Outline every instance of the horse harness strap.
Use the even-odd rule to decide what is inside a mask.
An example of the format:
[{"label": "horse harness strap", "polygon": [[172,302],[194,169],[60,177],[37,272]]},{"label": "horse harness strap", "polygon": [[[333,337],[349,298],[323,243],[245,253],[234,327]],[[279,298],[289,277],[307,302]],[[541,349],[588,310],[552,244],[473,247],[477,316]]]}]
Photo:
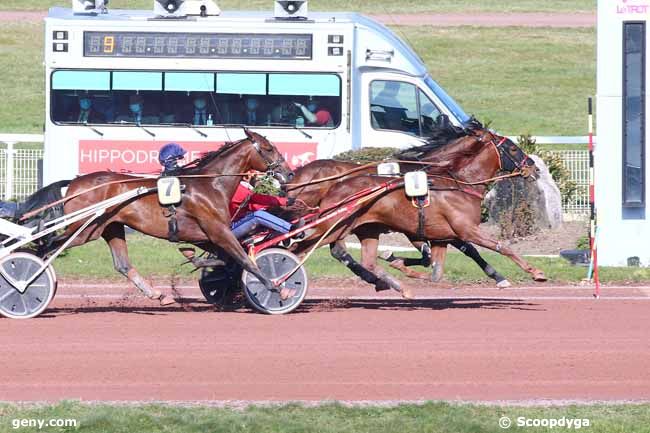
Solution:
[{"label": "horse harness strap", "polygon": [[231,223],[235,221],[235,220],[239,215],[241,211],[247,207],[251,199],[251,195],[250,194],[246,196],[246,197],[238,207],[234,213],[231,218]]},{"label": "horse harness strap", "polygon": [[178,228],[178,224],[176,216],[176,207],[173,205],[169,205],[165,206],[167,211],[167,215],[163,209],[163,215],[167,218],[169,218],[168,225],[168,240],[171,242],[179,242]]},{"label": "horse harness strap", "polygon": [[417,208],[418,212],[418,225],[416,231],[416,239],[424,241],[427,240],[424,233],[426,221],[426,215],[425,210],[430,204],[430,197],[429,192],[426,196],[418,197],[414,197],[411,202],[413,206]]}]

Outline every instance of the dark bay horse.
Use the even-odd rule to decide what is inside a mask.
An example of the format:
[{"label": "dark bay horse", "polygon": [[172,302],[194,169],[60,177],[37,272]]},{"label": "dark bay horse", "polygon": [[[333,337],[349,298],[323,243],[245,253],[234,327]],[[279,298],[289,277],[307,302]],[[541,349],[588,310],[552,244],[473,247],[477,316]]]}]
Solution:
[{"label": "dark bay horse", "polygon": [[[368,166],[353,162],[332,160],[317,160],[297,169],[292,185],[307,184],[302,186],[288,186],[288,195],[303,200],[309,207],[318,207],[330,188],[335,184],[356,176],[372,174],[376,174],[377,167],[373,164]],[[427,139],[427,143],[423,145],[401,151],[393,155],[397,159],[439,163],[435,167],[437,171],[450,168],[453,163],[453,159],[459,156],[458,149],[454,146],[446,146],[452,141],[466,136],[462,129],[449,125],[444,128],[436,129],[433,135]],[[442,278],[447,242],[434,242],[430,243],[410,238],[411,243],[422,255],[421,259],[404,258],[392,256],[389,260],[391,266],[399,270],[410,277],[424,279],[429,277],[425,274],[411,270],[409,266],[421,265],[426,267],[433,264],[433,269],[431,277],[433,281],[438,281]],[[509,287],[509,282],[481,257],[479,253],[472,244],[458,239],[453,239],[448,242],[476,262],[485,274],[496,281],[498,287]],[[426,171],[426,166],[411,164],[401,164],[402,171],[415,170],[421,169]],[[319,181],[317,179],[331,178],[331,180]],[[432,262],[432,252],[435,260]]]},{"label": "dark bay horse", "polygon": [[[225,145],[218,150],[209,152],[199,159],[189,164],[175,174],[185,186],[181,203],[175,207],[177,226],[177,240],[196,245],[210,252],[222,249],[240,265],[253,274],[270,290],[280,290],[283,298],[290,296],[277,287],[259,271],[230,230],[229,203],[245,172],[252,170],[275,173],[286,181],[293,177],[293,173],[276,148],[261,135],[245,130],[246,138]],[[149,283],[143,279],[129,261],[124,227],[128,226],[145,234],[163,239],[169,239],[169,210],[159,204],[156,191],[138,197],[109,209],[105,214],[87,227],[69,246],[76,246],[103,237],[110,247],[115,269],[126,277],[149,298],[160,299],[162,304],[172,303],[173,299],[153,289]],[[132,176],[110,172],[97,172],[75,178],[70,185],[66,197],[75,197],[65,203],[63,211],[67,214],[139,187],[154,187],[157,179],[145,178],[136,179]],[[81,222],[68,227],[59,242],[63,242],[81,226]],[[109,184],[78,195],[74,194],[105,184]]]},{"label": "dark bay horse", "polygon": [[[391,188],[349,217],[335,228],[331,228],[335,221],[329,220],[316,227],[303,242],[295,244],[294,252],[302,254],[318,242],[323,234],[332,230],[320,243],[331,245],[332,255],[349,266],[351,257],[345,250],[343,239],[352,232],[359,236],[362,244],[362,264],[351,270],[372,284],[372,270],[376,264],[376,251],[378,232],[392,231],[401,232],[412,238],[416,237],[420,231],[427,240],[451,240],[456,238],[491,249],[509,257],[536,280],[545,281],[543,272],[531,266],[509,248],[483,234],[479,228],[481,200],[486,189],[485,185],[469,186],[459,182],[483,181],[492,177],[500,170],[511,172],[517,171],[528,177],[535,169],[532,161],[512,142],[479,127],[468,132],[465,138],[456,140],[453,145],[464,157],[456,159],[451,170],[443,170],[440,177],[432,177],[433,188],[430,192],[430,204],[424,208],[425,223],[419,228],[419,210],[412,204],[411,199],[405,195],[402,179],[391,180]],[[320,204],[322,210],[339,204],[352,194],[365,189],[378,186],[390,180],[386,177],[368,175],[352,177],[334,185]],[[453,173],[454,179],[448,175],[447,171]]]}]

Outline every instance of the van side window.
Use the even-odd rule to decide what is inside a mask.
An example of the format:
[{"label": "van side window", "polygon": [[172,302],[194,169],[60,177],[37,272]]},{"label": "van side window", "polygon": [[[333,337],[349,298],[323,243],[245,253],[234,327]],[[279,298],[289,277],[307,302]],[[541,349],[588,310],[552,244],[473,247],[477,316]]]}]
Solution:
[{"label": "van side window", "polygon": [[441,113],[434,103],[427,97],[425,93],[418,89],[419,97],[419,115],[421,126],[421,136],[429,136],[433,131],[438,117]]},{"label": "van side window", "polygon": [[336,74],[324,73],[203,72],[147,71],[109,71],[59,70],[52,73],[51,113],[52,121],[62,123],[106,123],[156,125],[190,124],[199,126],[226,125],[236,124],[250,126],[326,128],[335,128],[341,123],[341,78]]},{"label": "van side window", "polygon": [[373,128],[400,131],[410,133],[415,135],[419,135],[418,110],[417,101],[416,88],[413,84],[396,81],[389,81],[377,80],[370,83],[370,100],[371,120]]},{"label": "van side window", "polygon": [[370,83],[370,98],[371,124],[374,129],[378,129],[399,131],[421,136],[427,136],[432,133],[438,118],[441,112],[425,93],[414,85],[409,83],[394,81],[375,80]]}]

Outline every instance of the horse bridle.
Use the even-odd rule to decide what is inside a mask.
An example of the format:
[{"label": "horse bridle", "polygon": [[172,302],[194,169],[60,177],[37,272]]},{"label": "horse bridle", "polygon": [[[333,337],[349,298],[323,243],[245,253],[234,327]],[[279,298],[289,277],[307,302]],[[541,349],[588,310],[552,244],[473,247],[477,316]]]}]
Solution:
[{"label": "horse bridle", "polygon": [[281,173],[276,173],[276,169],[282,166],[284,160],[281,155],[274,161],[267,157],[264,153],[259,143],[258,143],[252,135],[249,139],[254,148],[267,166],[266,168],[266,172],[269,176],[274,177],[279,176],[281,177],[280,181],[285,182],[287,181]]},{"label": "horse bridle", "polygon": [[477,139],[482,142],[485,142],[485,138],[488,134],[490,137],[489,144],[493,145],[496,152],[498,156],[499,166],[499,170],[503,170],[503,157],[505,157],[514,165],[516,170],[523,171],[526,166],[527,161],[532,159],[523,151],[521,152],[526,156],[519,163],[515,160],[507,149],[505,149],[504,144],[508,140],[507,137],[500,137],[500,139],[497,143],[498,136],[492,133],[486,131]]}]

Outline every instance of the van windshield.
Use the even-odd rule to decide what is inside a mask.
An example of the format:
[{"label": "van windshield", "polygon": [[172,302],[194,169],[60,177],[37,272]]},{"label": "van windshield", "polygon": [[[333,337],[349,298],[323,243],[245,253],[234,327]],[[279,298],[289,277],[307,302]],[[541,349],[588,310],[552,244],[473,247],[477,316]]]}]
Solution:
[{"label": "van windshield", "polygon": [[466,114],[457,102],[449,95],[446,92],[442,87],[429,76],[424,79],[426,84],[443,103],[456,117],[463,124],[470,120],[470,116]]}]

